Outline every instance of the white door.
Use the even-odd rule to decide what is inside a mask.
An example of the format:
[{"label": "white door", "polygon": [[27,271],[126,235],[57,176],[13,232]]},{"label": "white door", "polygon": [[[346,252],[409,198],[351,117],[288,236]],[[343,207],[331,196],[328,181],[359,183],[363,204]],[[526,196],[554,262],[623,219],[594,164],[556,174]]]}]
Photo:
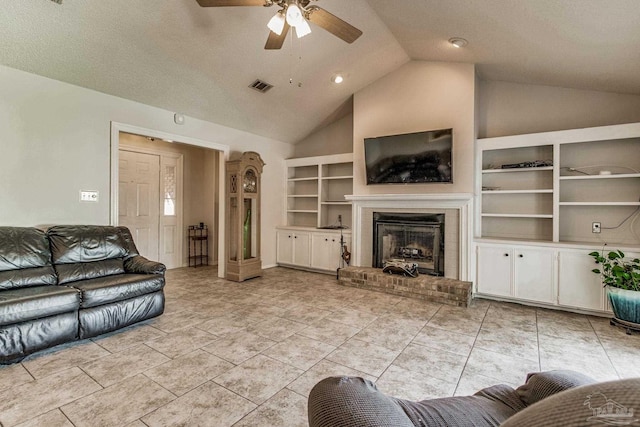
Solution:
[{"label": "white door", "polygon": [[293,233],[293,264],[307,267],[311,265],[310,246],[310,233]]},{"label": "white door", "polygon": [[479,246],[477,256],[477,266],[478,272],[477,276],[478,286],[478,292],[482,294],[501,296],[512,296],[511,285],[511,261],[513,253],[511,248],[506,248],[483,246]]},{"label": "white door", "polygon": [[159,261],[159,218],[160,156],[119,150],[119,202],[118,206],[119,214],[118,224],[129,228],[133,236],[136,245],[141,255],[151,260]]},{"label": "white door", "polygon": [[278,264],[279,263],[291,264],[293,261],[293,232],[286,230],[277,231],[276,235],[277,241],[277,253],[276,255]]},{"label": "white door", "polygon": [[594,310],[605,310],[605,292],[601,283],[599,276],[593,273],[592,269],[600,267],[595,262],[588,254],[589,250],[575,252],[569,251],[559,251],[559,283],[558,304],[565,306]]},{"label": "white door", "polygon": [[179,162],[179,158],[161,155],[161,169],[160,174],[162,194],[160,199],[159,238],[159,261],[164,264],[168,269],[181,267],[181,250],[182,246],[179,244],[181,237],[180,229],[181,219],[181,180]]},{"label": "white door", "polygon": [[514,263],[515,267],[514,276],[514,281],[515,297],[528,300],[556,304],[556,298],[554,288],[554,254],[553,250],[547,249],[528,249],[516,248],[514,251]]}]

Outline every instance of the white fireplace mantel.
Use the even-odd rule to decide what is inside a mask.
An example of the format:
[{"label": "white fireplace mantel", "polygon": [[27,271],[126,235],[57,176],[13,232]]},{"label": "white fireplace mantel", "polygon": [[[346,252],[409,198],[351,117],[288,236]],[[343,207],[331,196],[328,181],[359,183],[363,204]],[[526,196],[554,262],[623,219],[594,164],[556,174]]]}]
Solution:
[{"label": "white fireplace mantel", "polygon": [[352,203],[352,265],[357,266],[366,266],[372,254],[363,252],[363,236],[368,235],[372,230],[363,230],[363,214],[373,209],[408,209],[414,211],[422,209],[456,209],[459,214],[458,247],[459,251],[458,266],[458,280],[472,280],[472,261],[470,251],[473,236],[472,217],[474,195],[470,193],[430,193],[428,194],[382,194],[346,195],[345,198]]}]

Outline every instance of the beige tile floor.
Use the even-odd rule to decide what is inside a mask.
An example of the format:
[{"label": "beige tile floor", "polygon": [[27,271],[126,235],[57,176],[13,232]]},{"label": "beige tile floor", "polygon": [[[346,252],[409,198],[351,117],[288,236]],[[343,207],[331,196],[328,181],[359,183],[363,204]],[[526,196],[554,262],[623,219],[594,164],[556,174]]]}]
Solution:
[{"label": "beige tile floor", "polygon": [[358,375],[377,382],[379,389],[402,398],[416,399],[472,394],[480,388],[498,383],[520,385],[528,372],[560,368],[578,370],[601,380],[640,376],[640,335],[628,336],[605,319],[477,299],[469,309],[455,308],[340,286],[332,276],[278,268],[266,270],[264,277],[239,284],[218,279],[213,268],[184,269],[167,272],[166,311],[162,316],[108,335],[51,349],[13,365],[0,367],[0,422],[3,427],[16,426],[306,426],[306,396],[317,381],[330,375]]}]

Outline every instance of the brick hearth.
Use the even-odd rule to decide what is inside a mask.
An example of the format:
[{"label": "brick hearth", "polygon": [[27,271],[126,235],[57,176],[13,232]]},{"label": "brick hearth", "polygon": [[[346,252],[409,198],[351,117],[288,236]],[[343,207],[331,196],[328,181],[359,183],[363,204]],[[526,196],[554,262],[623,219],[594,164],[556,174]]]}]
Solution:
[{"label": "brick hearth", "polygon": [[471,301],[472,293],[472,283],[449,278],[421,275],[415,278],[398,275],[383,273],[381,269],[368,267],[347,267],[339,270],[339,285],[354,287],[398,295],[410,298],[463,307],[468,307]]}]

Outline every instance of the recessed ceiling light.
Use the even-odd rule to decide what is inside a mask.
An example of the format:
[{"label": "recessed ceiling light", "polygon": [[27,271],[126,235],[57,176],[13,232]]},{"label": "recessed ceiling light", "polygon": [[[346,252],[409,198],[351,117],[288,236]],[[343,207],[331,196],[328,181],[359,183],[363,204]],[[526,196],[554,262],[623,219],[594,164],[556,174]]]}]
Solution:
[{"label": "recessed ceiling light", "polygon": [[342,83],[344,80],[343,76],[339,74],[335,74],[331,79],[332,82],[338,84]]},{"label": "recessed ceiling light", "polygon": [[448,40],[450,44],[457,48],[461,48],[466,46],[468,43],[468,41],[466,39],[458,37],[453,37]]}]

